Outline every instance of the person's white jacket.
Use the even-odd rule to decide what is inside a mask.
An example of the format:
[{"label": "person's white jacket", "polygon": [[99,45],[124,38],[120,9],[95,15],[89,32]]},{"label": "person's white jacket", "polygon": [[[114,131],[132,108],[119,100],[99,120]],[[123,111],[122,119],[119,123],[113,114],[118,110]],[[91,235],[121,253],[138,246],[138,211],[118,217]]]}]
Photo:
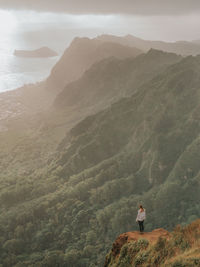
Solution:
[{"label": "person's white jacket", "polygon": [[146,213],[145,208],[142,212],[141,209],[139,209],[138,212],[136,220],[136,222],[139,221],[144,221],[146,218]]}]

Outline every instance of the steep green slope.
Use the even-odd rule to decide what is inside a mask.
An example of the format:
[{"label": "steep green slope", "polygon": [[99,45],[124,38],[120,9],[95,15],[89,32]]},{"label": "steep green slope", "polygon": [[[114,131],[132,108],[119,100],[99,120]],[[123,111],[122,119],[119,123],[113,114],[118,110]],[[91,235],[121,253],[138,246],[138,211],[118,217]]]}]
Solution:
[{"label": "steep green slope", "polygon": [[[200,93],[199,89],[200,75],[200,57],[189,57],[176,64],[144,86],[132,97],[120,101],[107,110],[88,118],[74,128],[61,145],[64,154],[58,162],[60,168],[58,175],[67,180],[72,175],[76,175],[69,179],[73,184],[82,189],[78,198],[85,201],[90,196],[90,205],[95,202],[95,207],[101,210],[100,217],[101,232],[109,236],[129,229],[134,221],[132,217],[136,210],[137,204],[142,200],[147,207],[149,220],[147,225],[147,229],[160,226],[169,228],[178,223],[187,222],[199,216],[199,189],[199,166],[198,161],[200,157],[198,146],[200,129],[199,116]],[[94,172],[97,168],[97,173],[101,170],[102,175],[94,177]],[[77,179],[77,173],[83,171],[83,175],[79,174]],[[86,176],[84,169],[88,169]]]},{"label": "steep green slope", "polygon": [[[90,167],[93,160],[95,164],[105,158],[105,154],[109,157],[119,151],[127,145],[137,154],[141,149],[147,152],[153,152],[150,157],[152,158],[152,173],[149,178],[156,179],[157,176],[166,177],[174,163],[187,146],[199,135],[199,124],[198,120],[192,118],[197,116],[199,103],[199,57],[195,58],[190,57],[183,60],[155,78],[149,83],[140,88],[137,93],[130,98],[124,99],[115,104],[108,109],[88,118],[79,124],[71,131],[70,138],[67,136],[66,141],[66,145],[70,145],[66,153],[66,160],[76,159],[81,154],[80,159],[84,158],[83,162],[88,162]],[[160,168],[153,164],[159,159]],[[92,152],[92,158],[87,160],[87,159]],[[62,143],[62,148],[64,147],[65,139]],[[174,145],[169,148],[168,143]],[[67,163],[64,159],[60,161]],[[83,165],[83,169],[88,167]]]},{"label": "steep green slope", "polygon": [[146,207],[148,215],[146,226],[146,230],[151,230],[156,227],[163,227],[170,229],[178,223],[188,223],[200,216],[200,197],[199,193],[200,185],[200,166],[198,162],[200,155],[199,149],[200,127],[199,119],[200,115],[200,56],[188,57],[169,67],[146,84],[141,86],[132,97],[124,98],[105,110],[87,118],[75,126],[65,137],[57,150],[57,154],[53,156],[46,166],[30,174],[23,175],[17,180],[5,177],[0,196],[0,228],[1,236],[0,245],[1,261],[4,266],[102,266],[106,252],[110,247],[116,235],[136,228],[135,219],[138,203],[142,202]]},{"label": "steep green slope", "polygon": [[107,107],[124,96],[129,96],[135,92],[139,86],[151,80],[154,76],[163,71],[170,65],[180,61],[182,57],[176,55],[155,50],[150,50],[148,53],[140,55],[134,58],[120,59],[112,57],[103,60],[91,66],[89,70],[85,72],[81,78],[67,85],[61,93],[57,96],[51,109],[47,111],[45,115],[40,120],[44,130],[42,134],[44,136],[48,136],[50,132],[52,137],[54,135],[54,143],[59,143],[65,132],[89,115],[91,115]]},{"label": "steep green slope", "polygon": [[[154,50],[150,50],[147,54],[143,54],[135,58],[132,57],[124,60],[113,58],[106,59],[94,65],[77,81],[68,86],[57,98],[51,109],[47,109],[53,99],[53,95],[48,90],[44,90],[44,83],[22,88],[13,92],[2,95],[1,104],[1,126],[5,131],[0,132],[0,155],[2,159],[0,163],[1,172],[0,177],[9,172],[16,175],[34,171],[34,169],[44,165],[50,155],[54,152],[55,148],[65,135],[66,132],[79,121],[89,115],[101,110],[122,96],[131,94],[136,90],[138,86],[148,81],[159,72],[165,69],[170,65],[181,60],[179,56]],[[90,44],[91,39],[86,42]],[[127,51],[123,48],[124,53]],[[103,45],[102,49],[106,48]]]}]

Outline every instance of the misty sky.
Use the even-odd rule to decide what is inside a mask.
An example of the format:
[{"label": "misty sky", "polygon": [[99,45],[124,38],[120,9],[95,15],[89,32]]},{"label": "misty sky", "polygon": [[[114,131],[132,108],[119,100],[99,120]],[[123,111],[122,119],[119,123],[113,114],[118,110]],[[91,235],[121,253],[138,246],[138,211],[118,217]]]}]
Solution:
[{"label": "misty sky", "polygon": [[[35,30],[43,28],[57,27],[80,30],[80,35],[93,36],[105,33],[119,35],[131,34],[145,39],[170,41],[185,40],[191,40],[200,39],[200,0],[169,0],[165,1],[159,0],[105,0],[98,1],[94,0],[43,0],[0,0],[0,10],[9,10],[9,24],[15,24],[15,28],[19,30],[21,25],[30,29],[30,24]],[[0,12],[0,25],[7,16],[2,17]]]},{"label": "misty sky", "polygon": [[166,15],[179,14],[198,13],[200,8],[200,4],[199,0],[140,0],[100,0],[102,1],[96,0],[45,0],[0,0],[1,7],[7,8],[31,9],[56,12],[59,11],[68,13],[79,14],[121,14],[144,15]]}]

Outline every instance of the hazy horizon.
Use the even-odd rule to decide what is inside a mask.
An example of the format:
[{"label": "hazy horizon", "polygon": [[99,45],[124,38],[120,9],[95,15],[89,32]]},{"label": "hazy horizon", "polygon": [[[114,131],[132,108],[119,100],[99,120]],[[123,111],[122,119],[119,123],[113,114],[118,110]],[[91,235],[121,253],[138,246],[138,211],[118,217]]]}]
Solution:
[{"label": "hazy horizon", "polygon": [[75,0],[0,0],[0,185],[0,267],[39,266],[77,267],[184,266],[199,266],[200,222],[200,40],[200,0],[108,0]]},{"label": "hazy horizon", "polygon": [[25,49],[27,50],[36,49],[42,46],[47,46],[55,50],[61,56],[72,40],[76,37],[85,37],[94,38],[97,36],[105,34],[119,36],[131,35],[146,40],[157,40],[166,42],[187,41],[200,40],[200,32],[199,7],[198,2],[194,1],[188,6],[187,1],[182,2],[181,9],[178,4],[178,0],[174,2],[170,1],[161,5],[158,0],[151,0],[148,5],[143,1],[132,1],[126,0],[126,4],[122,5],[120,1],[111,1],[108,3],[104,1],[100,3],[94,2],[87,0],[84,5],[79,1],[73,2],[60,0],[59,2],[50,1],[46,2],[36,1],[9,0],[8,1],[0,0],[0,34],[1,38],[0,49],[0,58],[2,63],[0,69],[0,92],[14,89],[28,83],[33,83],[45,79],[49,74],[56,60],[37,60],[31,60],[28,64],[28,60],[16,59],[13,55],[14,49]]},{"label": "hazy horizon", "polygon": [[[0,6],[0,20],[1,24],[0,29],[1,33],[7,31],[14,34],[19,34],[23,29],[29,32],[33,32],[50,28],[55,29],[55,28],[66,29],[74,32],[78,29],[81,29],[81,35],[87,36],[87,30],[90,29],[92,34],[87,37],[92,37],[103,34],[110,34],[119,36],[123,36],[129,34],[147,40],[158,40],[168,42],[200,40],[200,23],[198,14],[185,14],[177,16],[175,15],[142,15],[120,14],[76,14],[49,12],[45,11],[41,12],[30,10],[1,9],[1,4]],[[6,22],[6,29],[4,26]]]}]

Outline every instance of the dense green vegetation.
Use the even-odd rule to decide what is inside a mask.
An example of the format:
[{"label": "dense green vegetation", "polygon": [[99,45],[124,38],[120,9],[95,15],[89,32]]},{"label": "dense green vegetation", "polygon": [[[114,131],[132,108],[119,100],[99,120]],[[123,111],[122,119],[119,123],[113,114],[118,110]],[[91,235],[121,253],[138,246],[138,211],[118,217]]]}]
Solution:
[{"label": "dense green vegetation", "polygon": [[[104,110],[83,120],[71,129],[56,149],[55,153],[51,154],[49,147],[45,148],[45,134],[52,129],[42,130],[34,135],[34,128],[16,143],[15,149],[6,154],[1,150],[1,160],[0,219],[0,257],[2,266],[67,266],[71,267],[102,266],[106,254],[117,234],[136,229],[135,218],[138,204],[142,202],[147,210],[146,231],[158,227],[172,229],[177,223],[186,224],[200,217],[200,167],[199,163],[200,153],[200,87],[200,56],[185,58],[160,72],[150,81],[138,88],[133,95],[122,99]],[[4,144],[7,136],[2,134]],[[46,146],[50,143],[49,134]]]}]

